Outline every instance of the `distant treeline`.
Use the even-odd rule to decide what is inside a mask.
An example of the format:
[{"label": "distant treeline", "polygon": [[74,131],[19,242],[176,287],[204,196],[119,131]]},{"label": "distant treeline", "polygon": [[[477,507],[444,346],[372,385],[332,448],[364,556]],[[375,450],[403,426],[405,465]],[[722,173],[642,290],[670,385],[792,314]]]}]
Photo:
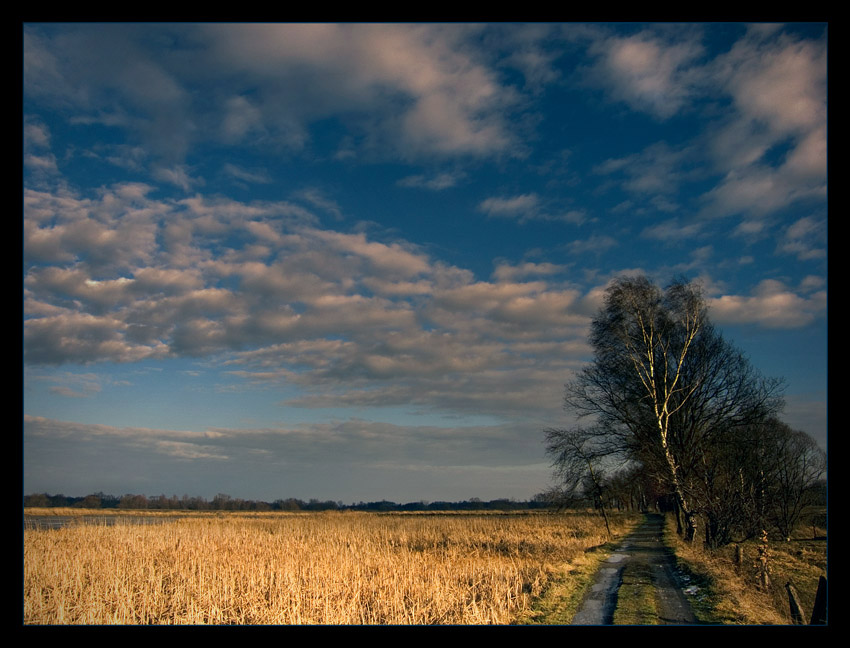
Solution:
[{"label": "distant treeline", "polygon": [[154,510],[199,510],[264,511],[316,511],[339,510],[368,511],[441,511],[518,510],[545,509],[553,505],[544,497],[536,496],[529,501],[516,501],[512,499],[499,499],[484,501],[477,498],[456,502],[439,501],[431,502],[421,501],[402,504],[386,500],[346,505],[339,501],[311,499],[307,501],[294,498],[278,499],[271,502],[234,498],[225,494],[218,494],[211,500],[195,496],[148,496],[136,494],[128,494],[121,496],[108,495],[101,492],[79,497],[41,493],[24,496],[24,507],[63,507],[101,509]]}]

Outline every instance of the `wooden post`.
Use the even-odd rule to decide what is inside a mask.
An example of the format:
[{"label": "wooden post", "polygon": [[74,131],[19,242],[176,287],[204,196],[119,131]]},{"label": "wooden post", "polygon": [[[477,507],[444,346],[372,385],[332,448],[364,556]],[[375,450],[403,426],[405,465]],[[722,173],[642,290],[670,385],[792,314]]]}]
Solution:
[{"label": "wooden post", "polygon": [[827,579],[822,576],[820,577],[810,624],[813,625],[825,625],[827,622]]},{"label": "wooden post", "polygon": [[736,569],[740,570],[743,563],[743,550],[741,545],[736,544],[734,550],[734,562]]},{"label": "wooden post", "polygon": [[788,593],[791,617],[793,625],[805,625],[803,609],[795,589],[790,581],[786,583],[785,587]]}]

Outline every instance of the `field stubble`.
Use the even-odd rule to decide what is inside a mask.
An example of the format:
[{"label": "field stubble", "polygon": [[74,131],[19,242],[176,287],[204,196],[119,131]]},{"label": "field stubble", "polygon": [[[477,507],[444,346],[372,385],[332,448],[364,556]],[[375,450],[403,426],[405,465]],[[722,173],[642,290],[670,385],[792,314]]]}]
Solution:
[{"label": "field stubble", "polygon": [[[24,624],[504,624],[513,622],[588,549],[607,542],[601,519],[591,513],[446,515],[342,513],[277,514],[227,514],[175,518],[162,524],[78,524],[56,529],[29,528],[24,531]],[[625,517],[615,522],[622,530],[634,522]]]}]

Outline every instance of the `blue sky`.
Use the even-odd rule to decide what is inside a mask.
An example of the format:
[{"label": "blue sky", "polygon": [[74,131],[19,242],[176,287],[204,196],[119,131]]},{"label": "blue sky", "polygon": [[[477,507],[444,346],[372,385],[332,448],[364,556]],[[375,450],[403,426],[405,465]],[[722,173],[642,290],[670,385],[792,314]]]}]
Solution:
[{"label": "blue sky", "polygon": [[250,499],[302,498],[405,501],[533,496],[551,483],[542,430],[574,423],[562,407],[563,385],[591,357],[586,335],[608,281],[624,273],[645,273],[662,284],[679,274],[703,282],[713,320],[765,375],[787,379],[785,421],[827,445],[827,30],[825,24],[242,24],[34,24],[23,24],[23,120],[24,490],[30,492],[229,495]]}]

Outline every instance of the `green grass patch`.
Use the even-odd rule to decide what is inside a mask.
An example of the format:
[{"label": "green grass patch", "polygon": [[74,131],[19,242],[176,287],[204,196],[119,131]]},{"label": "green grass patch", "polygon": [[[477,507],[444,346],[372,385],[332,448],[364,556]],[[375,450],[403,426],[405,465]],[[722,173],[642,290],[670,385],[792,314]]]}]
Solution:
[{"label": "green grass patch", "polygon": [[651,568],[648,564],[640,563],[629,563],[625,568],[622,575],[622,583],[618,592],[617,606],[613,618],[613,625],[653,625],[658,624],[658,612],[656,596],[652,578]]}]

